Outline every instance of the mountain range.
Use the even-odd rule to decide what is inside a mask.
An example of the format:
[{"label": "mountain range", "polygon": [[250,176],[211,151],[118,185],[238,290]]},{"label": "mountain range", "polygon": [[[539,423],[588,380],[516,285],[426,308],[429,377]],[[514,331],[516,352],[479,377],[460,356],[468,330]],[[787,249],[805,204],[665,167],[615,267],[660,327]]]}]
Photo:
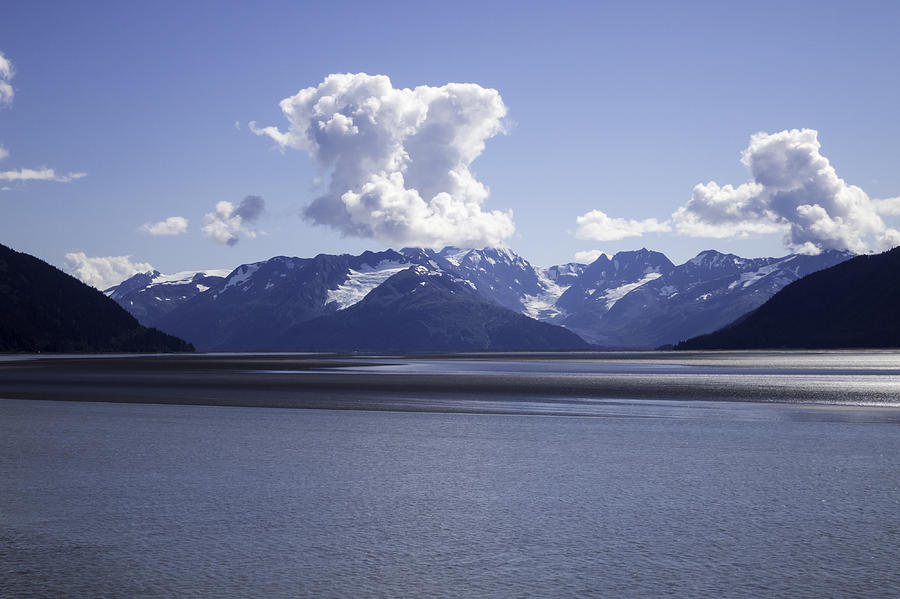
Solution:
[{"label": "mountain range", "polygon": [[817,349],[828,348],[879,348],[900,346],[900,247],[881,254],[859,256],[827,269],[812,274],[785,287],[765,303],[728,326],[710,334],[700,336],[679,344],[676,349],[740,349],[795,348]]},{"label": "mountain range", "polygon": [[828,251],[815,256],[795,254],[779,258],[748,259],[708,250],[677,266],[663,254],[645,249],[601,256],[590,264],[571,263],[539,268],[506,248],[463,249],[448,247],[441,250],[414,248],[364,253],[358,256],[321,254],[311,259],[280,256],[226,270],[213,270],[163,275],[156,271],[138,274],[104,292],[143,323],[188,340],[203,350],[332,350],[435,351],[507,349],[572,349],[586,346],[644,349],[665,346],[721,328],[758,307],[789,283],[850,258],[850,252]]}]

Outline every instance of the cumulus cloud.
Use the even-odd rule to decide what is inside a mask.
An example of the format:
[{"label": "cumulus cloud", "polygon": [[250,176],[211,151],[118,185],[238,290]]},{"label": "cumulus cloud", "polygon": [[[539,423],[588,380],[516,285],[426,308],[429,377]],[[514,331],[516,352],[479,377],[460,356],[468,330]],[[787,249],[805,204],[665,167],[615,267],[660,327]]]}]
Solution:
[{"label": "cumulus cloud", "polygon": [[7,149],[1,144],[0,145],[0,160],[2,160],[8,157],[9,153]]},{"label": "cumulus cloud", "polygon": [[610,241],[619,240],[627,237],[640,236],[646,233],[655,232],[666,232],[671,230],[671,226],[665,222],[660,222],[654,218],[638,220],[611,217],[599,210],[593,210],[576,219],[577,226],[576,237],[580,239],[590,239],[600,241]]},{"label": "cumulus cloud", "polygon": [[741,160],[750,172],[751,180],[736,186],[719,184],[714,181],[696,185],[687,204],[677,209],[668,221],[659,222],[654,219],[640,221],[612,218],[597,209],[577,218],[577,237],[601,240],[615,240],[648,232],[673,230],[682,235],[719,238],[783,232],[785,246],[797,252],[814,254],[829,249],[846,249],[856,252],[887,249],[900,243],[900,231],[888,227],[879,215],[900,215],[900,198],[873,200],[859,187],[848,184],[839,177],[827,158],[821,154],[817,131],[810,129],[793,129],[772,134],[759,133],[752,136],[748,147],[743,151]]},{"label": "cumulus cloud", "polygon": [[0,180],[15,182],[33,181],[36,180],[43,181],[70,182],[87,176],[87,173],[80,173],[56,174],[54,169],[44,167],[40,169],[34,169],[24,168],[0,172]]},{"label": "cumulus cloud", "polygon": [[130,255],[119,256],[89,257],[83,252],[73,252],[65,254],[66,264],[64,270],[79,279],[83,282],[100,290],[105,290],[120,283],[136,273],[149,272],[154,270],[151,264],[143,262],[132,262]]},{"label": "cumulus cloud", "polygon": [[874,203],[861,188],[848,184],[839,177],[827,158],[821,154],[817,131],[810,129],[794,129],[772,134],[759,133],[752,136],[749,145],[742,154],[742,162],[749,170],[752,180],[735,187],[730,185],[720,186],[714,182],[697,185],[689,202],[674,213],[672,224],[679,233],[696,236],[725,237],[783,230],[785,245],[793,250],[814,253],[829,249],[847,249],[857,252],[890,247],[899,233],[887,227],[878,213],[890,214],[895,207],[892,199]]},{"label": "cumulus cloud", "polygon": [[239,241],[238,232],[249,238],[255,238],[259,232],[247,226],[256,222],[264,210],[265,203],[262,197],[250,195],[244,198],[238,206],[234,206],[231,202],[221,201],[216,204],[215,212],[208,213],[204,216],[203,233],[209,238],[219,243],[233,246]]},{"label": "cumulus cloud", "polygon": [[314,224],[330,226],[344,235],[378,239],[390,243],[431,246],[453,245],[471,247],[498,245],[515,233],[511,212],[486,211],[481,208],[489,194],[488,189],[471,174],[470,165],[483,152],[486,140],[504,131],[506,108],[498,92],[472,84],[451,83],[440,87],[420,86],[413,89],[395,89],[387,76],[360,74],[332,74],[316,87],[308,87],[279,104],[289,123],[287,131],[248,124],[253,133],[269,137],[281,147],[305,150],[330,177],[327,192],[304,209],[303,217]]},{"label": "cumulus cloud", "polygon": [[10,82],[15,73],[11,62],[5,56],[1,51],[0,53],[0,105],[10,105],[14,97],[14,90]]},{"label": "cumulus cloud", "polygon": [[601,250],[595,250],[589,250],[579,251],[575,253],[575,258],[576,262],[584,264],[590,264],[597,260],[601,256],[606,253]]},{"label": "cumulus cloud", "polygon": [[883,215],[889,215],[893,216],[900,215],[900,196],[896,197],[883,199],[874,199],[873,202],[876,212]]},{"label": "cumulus cloud", "polygon": [[152,235],[162,236],[178,235],[187,232],[188,220],[183,217],[178,216],[174,216],[155,223],[146,222],[139,229]]}]

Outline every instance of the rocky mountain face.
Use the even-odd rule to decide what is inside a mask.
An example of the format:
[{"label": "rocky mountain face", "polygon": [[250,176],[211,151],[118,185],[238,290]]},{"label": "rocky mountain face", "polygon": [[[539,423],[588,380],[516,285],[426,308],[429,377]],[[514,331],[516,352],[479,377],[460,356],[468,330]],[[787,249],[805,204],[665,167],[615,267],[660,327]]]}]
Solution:
[{"label": "rocky mountain face", "polygon": [[599,285],[592,296],[600,299],[567,313],[563,324],[590,342],[607,347],[652,349],[718,329],[759,306],[786,285],[811,273],[838,263],[850,257],[849,253],[831,251],[816,256],[792,255],[781,258],[746,259],[709,250],[678,266],[662,263],[657,256],[648,262],[646,274],[632,272],[623,280],[614,280],[612,289]]},{"label": "rocky mountain face", "polygon": [[382,252],[366,252],[359,256],[322,254],[312,258],[276,257],[263,262],[241,265],[228,275],[221,286],[209,289],[189,299],[157,321],[157,327],[167,331],[178,331],[201,348],[223,350],[268,350],[279,343],[284,331],[297,324],[353,305],[392,275],[409,266],[409,261],[397,252],[389,250]]},{"label": "rocky mountain face", "polygon": [[694,338],[678,344],[677,349],[850,348],[871,348],[900,347],[900,247],[881,254],[856,257],[798,280],[784,287],[762,305],[730,325],[712,333]]},{"label": "rocky mountain face", "polygon": [[[784,286],[808,274],[848,259],[849,253],[827,252],[817,256],[792,255],[781,258],[746,259],[709,250],[676,267],[664,254],[644,249],[601,256],[589,265],[574,263],[538,268],[506,248],[464,249],[450,247],[439,250],[411,248],[364,253],[360,256],[320,254],[314,258],[276,257],[263,262],[242,265],[221,279],[218,272],[184,273],[179,276],[136,275],[107,293],[147,323],[188,339],[203,349],[261,350],[284,346],[284,332],[306,322],[351,308],[398,273],[417,265],[446,276],[488,302],[546,323],[563,326],[595,345],[613,348],[655,348],[715,330],[762,304]],[[420,293],[413,304],[426,297]]]},{"label": "rocky mountain face", "polygon": [[667,257],[660,253],[643,249],[636,251],[620,252],[611,258],[602,255],[589,265],[584,270],[561,295],[555,304],[561,315],[556,319],[573,330],[580,330],[582,335],[586,335],[602,342],[606,340],[600,323],[616,303],[632,291],[671,272],[675,267]]},{"label": "rocky mountain face", "polygon": [[118,285],[103,291],[106,295],[115,301],[145,326],[152,326],[168,313],[188,300],[201,293],[210,289],[217,289],[224,285],[225,277],[229,274],[229,270],[211,270],[207,271],[191,271],[176,273],[172,275],[163,275],[158,271],[136,274]]},{"label": "rocky mountain face", "polygon": [[422,266],[412,266],[393,275],[355,304],[343,310],[298,324],[288,330],[276,347],[283,350],[300,349],[323,351],[346,351],[351,350],[403,352],[536,350],[564,350],[585,348],[589,345],[575,334],[563,328],[537,321],[498,305],[487,299],[469,284],[447,273]]},{"label": "rocky mountain face", "polygon": [[182,340],[153,329],[146,328],[113,301],[100,292],[37,258],[0,245],[0,352],[170,352],[193,351],[191,347]]},{"label": "rocky mountain face", "polygon": [[414,263],[438,269],[467,282],[474,290],[487,299],[517,312],[526,312],[528,297],[542,293],[544,289],[537,271],[528,261],[505,248],[491,248],[462,250],[454,247],[447,247],[440,251],[406,248],[400,251]]}]

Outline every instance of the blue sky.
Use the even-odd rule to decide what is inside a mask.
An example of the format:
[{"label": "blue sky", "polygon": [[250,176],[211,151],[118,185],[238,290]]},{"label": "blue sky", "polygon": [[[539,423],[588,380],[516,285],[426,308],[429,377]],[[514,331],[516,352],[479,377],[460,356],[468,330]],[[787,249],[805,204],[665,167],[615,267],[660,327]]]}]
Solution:
[{"label": "blue sky", "polygon": [[[511,210],[514,233],[498,233],[509,247],[538,264],[563,263],[588,250],[658,249],[678,263],[709,247],[748,256],[788,254],[783,239],[793,217],[774,209],[785,190],[761,184],[769,171],[752,175],[740,159],[755,133],[810,129],[817,133],[758,139],[748,160],[759,169],[772,167],[770,157],[801,149],[814,165],[826,157],[833,172],[818,188],[832,189],[838,202],[861,189],[867,201],[900,197],[900,40],[900,2],[618,3],[367,3],[236,2],[72,3],[31,1],[7,3],[0,11],[0,50],[15,71],[6,79],[15,94],[0,110],[0,174],[47,167],[65,181],[0,179],[0,242],[64,267],[67,253],[82,252],[88,257],[128,256],[166,272],[204,268],[227,268],[281,254],[301,256],[397,247],[405,237],[368,231],[374,238],[342,236],[353,227],[302,220],[302,209],[327,192],[331,175],[309,151],[251,132],[249,122],[290,131],[278,102],[339,72],[388,76],[395,89],[469,82],[498,92],[506,111],[502,132],[485,138],[483,152],[466,166],[491,192],[481,205],[484,212]],[[233,218],[245,196],[262,196],[265,208],[232,230],[237,243],[223,244],[203,233],[204,214],[215,220],[217,202],[231,202],[216,222]],[[864,227],[860,243],[872,252],[885,244],[900,223],[895,205],[883,204],[881,229],[864,206],[849,227]],[[857,230],[821,235],[824,220],[808,221],[792,236],[793,247],[827,249],[855,237]],[[139,228],[175,216],[188,220],[185,233],[155,236]],[[698,197],[694,186],[715,181],[721,186],[752,183],[730,194],[709,187]],[[788,208],[821,204],[832,217],[827,201],[806,195]],[[594,211],[626,223],[593,218],[594,230],[576,222]],[[724,218],[723,205],[741,203]],[[609,229],[632,234],[615,240]],[[687,205],[680,222],[671,215]]]}]

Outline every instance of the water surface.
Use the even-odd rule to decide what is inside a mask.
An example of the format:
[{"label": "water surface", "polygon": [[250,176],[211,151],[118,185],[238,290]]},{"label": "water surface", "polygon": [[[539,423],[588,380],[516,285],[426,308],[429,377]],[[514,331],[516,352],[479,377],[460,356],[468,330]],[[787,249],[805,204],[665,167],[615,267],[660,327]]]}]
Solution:
[{"label": "water surface", "polygon": [[262,408],[0,400],[0,596],[143,596],[368,597],[651,596],[894,597],[900,585],[900,496],[898,412],[897,408],[690,401],[607,401],[597,403],[595,417]]}]

